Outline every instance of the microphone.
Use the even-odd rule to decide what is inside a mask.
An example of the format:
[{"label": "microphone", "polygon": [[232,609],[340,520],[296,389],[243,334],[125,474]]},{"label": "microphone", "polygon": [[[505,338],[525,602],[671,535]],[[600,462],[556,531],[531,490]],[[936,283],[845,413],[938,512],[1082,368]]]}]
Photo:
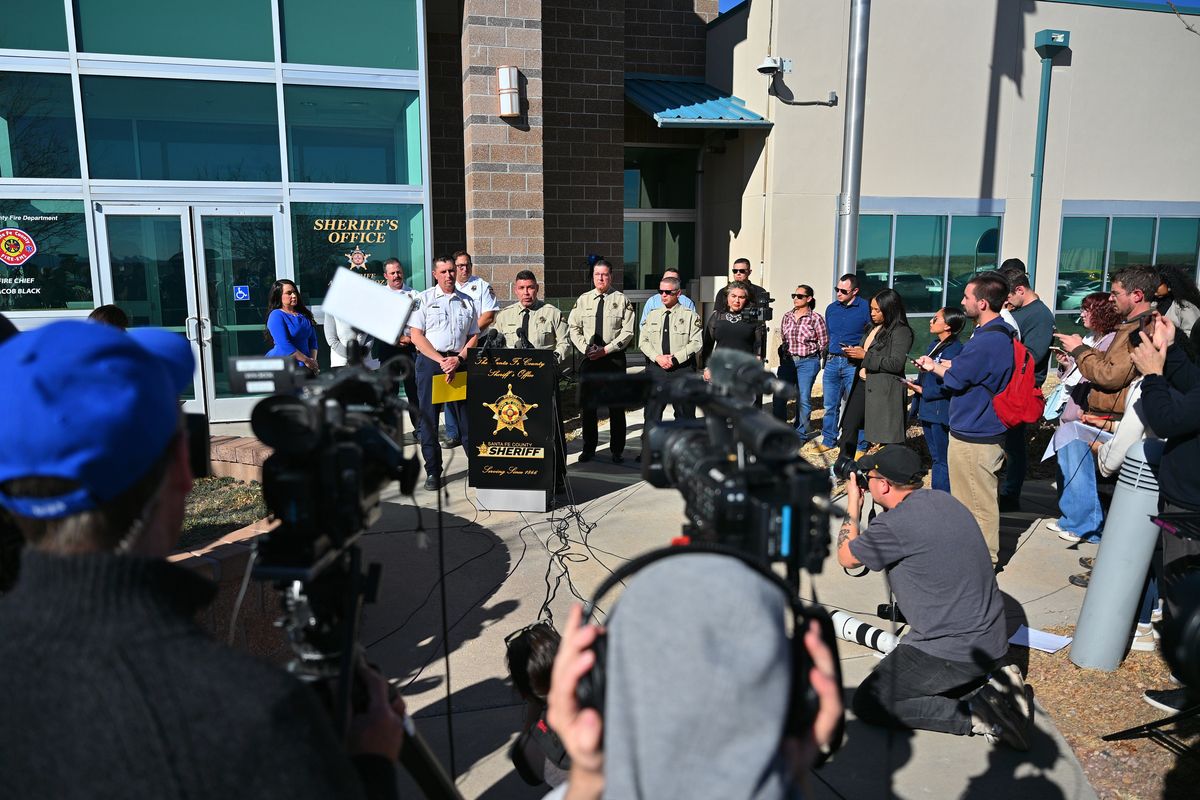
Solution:
[{"label": "microphone", "polygon": [[725,349],[717,349],[712,354],[707,364],[713,385],[731,393],[768,393],[786,399],[795,399],[798,395],[797,387],[772,375],[755,356],[735,350]]}]

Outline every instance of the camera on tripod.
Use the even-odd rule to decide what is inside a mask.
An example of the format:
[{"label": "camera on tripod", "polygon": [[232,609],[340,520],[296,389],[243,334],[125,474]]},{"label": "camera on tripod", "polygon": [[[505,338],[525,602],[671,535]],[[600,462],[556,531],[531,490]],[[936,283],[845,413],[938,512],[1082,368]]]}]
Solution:
[{"label": "camera on tripod", "polygon": [[746,319],[756,322],[765,324],[773,319],[772,303],[774,302],[774,298],[763,288],[761,295],[756,299],[748,299],[747,303],[742,312],[742,316]]}]

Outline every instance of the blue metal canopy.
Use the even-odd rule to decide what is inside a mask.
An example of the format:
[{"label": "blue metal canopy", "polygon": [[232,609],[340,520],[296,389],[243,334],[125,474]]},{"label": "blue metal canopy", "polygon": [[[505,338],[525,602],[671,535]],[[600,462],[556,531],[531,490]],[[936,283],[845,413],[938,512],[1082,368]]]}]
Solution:
[{"label": "blue metal canopy", "polygon": [[632,73],[625,76],[625,96],[628,101],[654,119],[660,128],[769,128],[774,124],[747,108],[741,99],[722,92],[698,79]]}]

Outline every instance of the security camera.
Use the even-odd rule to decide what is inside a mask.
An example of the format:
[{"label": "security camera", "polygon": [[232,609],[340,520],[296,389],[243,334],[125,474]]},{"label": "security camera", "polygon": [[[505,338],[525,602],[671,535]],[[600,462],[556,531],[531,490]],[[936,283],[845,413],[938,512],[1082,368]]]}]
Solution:
[{"label": "security camera", "polygon": [[780,58],[767,56],[761,64],[756,68],[759,73],[768,76],[773,76],[779,72],[782,66]]}]

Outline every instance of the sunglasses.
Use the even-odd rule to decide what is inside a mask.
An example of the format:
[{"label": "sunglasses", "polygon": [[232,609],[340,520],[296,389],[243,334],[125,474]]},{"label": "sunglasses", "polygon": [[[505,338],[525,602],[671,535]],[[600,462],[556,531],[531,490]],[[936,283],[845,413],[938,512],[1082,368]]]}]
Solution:
[{"label": "sunglasses", "polygon": [[681,290],[668,290],[660,289],[658,294],[672,296],[679,294]]},{"label": "sunglasses", "polygon": [[751,271],[747,269],[742,269],[733,269],[732,272],[734,274],[747,274]]},{"label": "sunglasses", "polygon": [[852,294],[850,293],[854,290],[846,290],[839,288],[835,290],[837,294],[841,295],[846,294]]},{"label": "sunglasses", "polygon": [[807,299],[811,297],[811,295],[794,293],[790,295],[792,299]]}]

